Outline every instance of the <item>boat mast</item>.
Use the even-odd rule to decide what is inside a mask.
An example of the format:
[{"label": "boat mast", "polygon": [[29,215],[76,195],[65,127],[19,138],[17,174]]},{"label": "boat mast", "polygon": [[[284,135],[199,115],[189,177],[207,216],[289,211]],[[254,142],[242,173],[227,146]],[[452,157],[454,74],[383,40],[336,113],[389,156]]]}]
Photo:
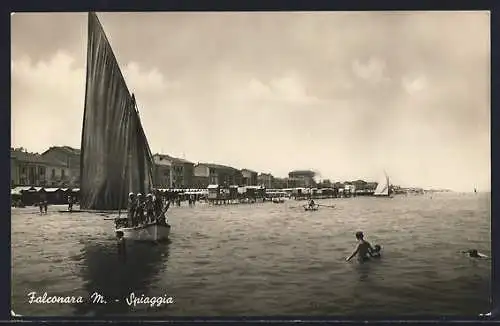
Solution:
[{"label": "boat mast", "polygon": [[386,180],[387,192],[387,196],[390,196],[390,182],[389,177],[386,171],[385,170],[384,168],[384,173]]},{"label": "boat mast", "polygon": [[[146,141],[146,145],[145,149],[147,150],[147,155],[150,159],[152,157],[152,153],[148,143],[147,144],[147,139],[142,124],[137,103],[135,96],[136,95],[132,93],[132,97],[134,108],[134,110],[137,115],[138,123],[138,128],[141,135]],[[144,189],[148,192],[149,192],[151,191],[154,184],[154,174],[152,170],[153,166],[149,166],[148,169],[150,170],[151,174],[151,178],[148,178],[148,189]]]},{"label": "boat mast", "polygon": [[122,172],[122,176],[120,188],[119,199],[119,205],[118,218],[120,217],[121,213],[122,204],[123,196],[123,189],[125,181],[127,175],[128,165],[130,158],[130,150],[129,146],[130,130],[127,130],[126,142],[125,149],[126,147],[125,156],[125,163],[124,168]]},{"label": "boat mast", "polygon": [[386,173],[386,179],[388,190],[388,196],[390,196],[390,182],[389,177]]},{"label": "boat mast", "polygon": [[89,60],[91,53],[91,48],[90,39],[92,27],[91,22],[91,18],[92,12],[88,12],[87,45],[86,68],[85,95],[84,100],[83,117],[82,121],[83,119],[81,134],[80,158],[80,182],[79,186],[82,187],[82,181],[84,165],[84,154],[85,124],[86,118],[85,120],[87,109],[87,102],[86,98],[88,93],[89,73]]}]

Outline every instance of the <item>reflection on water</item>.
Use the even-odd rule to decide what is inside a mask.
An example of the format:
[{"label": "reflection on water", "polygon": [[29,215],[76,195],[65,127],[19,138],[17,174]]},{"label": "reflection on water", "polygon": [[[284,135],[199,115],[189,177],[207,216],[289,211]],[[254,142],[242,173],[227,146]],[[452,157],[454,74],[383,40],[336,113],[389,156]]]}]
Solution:
[{"label": "reflection on water", "polygon": [[[140,311],[137,307],[131,308],[126,301],[130,294],[155,296],[155,293],[150,293],[149,285],[153,279],[157,278],[161,269],[167,267],[168,255],[168,244],[136,243],[115,241],[117,243],[95,244],[88,244],[84,246],[84,263],[81,273],[85,288],[92,302],[84,305],[75,305],[77,315],[121,315],[131,310]],[[95,304],[93,299],[98,295],[93,293],[98,293],[104,297],[107,304]]]},{"label": "reflection on water", "polygon": [[[343,315],[347,316],[428,315],[476,315],[490,310],[490,262],[467,258],[459,251],[474,248],[490,256],[490,194],[435,194],[431,200],[428,196],[396,197],[392,199],[362,198],[323,200],[320,204],[337,205],[335,209],[321,207],[317,212],[304,212],[301,202],[291,201],[281,205],[271,203],[217,207],[204,206],[172,208],[169,219],[172,226],[170,245],[157,245],[129,243],[120,251],[114,235],[112,223],[99,216],[84,213],[60,214],[49,208],[49,215],[32,214],[37,208],[14,209],[12,215],[12,302],[15,313],[27,315],[105,315],[124,314],[157,316],[284,315]],[[105,305],[37,305],[26,302],[29,291],[47,292],[51,295],[80,295],[86,298],[98,291],[111,302]],[[369,242],[383,246],[383,258],[362,264],[344,261],[355,247],[354,232],[363,230]],[[174,297],[174,304],[152,308],[145,305],[130,307],[123,302],[130,292],[158,297],[166,295]]]}]

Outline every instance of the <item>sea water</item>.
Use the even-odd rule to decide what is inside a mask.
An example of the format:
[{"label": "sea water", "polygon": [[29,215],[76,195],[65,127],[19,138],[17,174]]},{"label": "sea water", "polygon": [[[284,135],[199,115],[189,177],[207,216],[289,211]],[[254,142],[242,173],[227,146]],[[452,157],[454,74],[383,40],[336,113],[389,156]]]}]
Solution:
[{"label": "sea water", "polygon": [[[172,226],[169,244],[156,244],[126,242],[119,246],[114,235],[113,222],[100,215],[85,213],[58,213],[66,207],[49,206],[48,215],[39,215],[36,208],[12,208],[12,308],[16,314],[35,316],[89,316],[118,315],[179,316],[210,316],[319,315],[383,317],[392,316],[431,316],[476,315],[490,311],[490,281],[491,261],[468,258],[459,252],[473,247],[490,256],[490,194],[440,193],[429,196],[397,196],[391,199],[367,197],[318,200],[321,205],[335,205],[335,209],[322,206],[318,211],[304,212],[301,202],[290,200],[283,204],[265,203],[218,206],[197,203],[195,207],[172,207],[169,211],[169,221]],[[355,247],[355,231],[363,231],[369,242],[383,246],[382,258],[361,265],[354,259],[350,262],[344,261]],[[50,298],[70,300],[50,303]],[[30,294],[39,300],[30,300]]]}]

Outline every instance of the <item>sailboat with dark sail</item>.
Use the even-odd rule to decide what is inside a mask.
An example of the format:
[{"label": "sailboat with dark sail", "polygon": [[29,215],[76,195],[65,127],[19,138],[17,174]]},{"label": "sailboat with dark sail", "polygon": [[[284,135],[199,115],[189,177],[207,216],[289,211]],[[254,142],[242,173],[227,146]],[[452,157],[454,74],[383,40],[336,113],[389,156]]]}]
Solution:
[{"label": "sailboat with dark sail", "polygon": [[[80,206],[82,210],[105,211],[119,211],[119,216],[126,205],[129,192],[148,194],[153,188],[153,160],[149,145],[141,123],[134,95],[129,92],[120,68],[102,26],[95,13],[88,13],[88,40],[85,100],[81,147],[81,169]],[[115,222],[116,232],[125,238],[157,241],[168,237],[170,226],[167,222],[155,222],[133,227],[123,227]]]}]

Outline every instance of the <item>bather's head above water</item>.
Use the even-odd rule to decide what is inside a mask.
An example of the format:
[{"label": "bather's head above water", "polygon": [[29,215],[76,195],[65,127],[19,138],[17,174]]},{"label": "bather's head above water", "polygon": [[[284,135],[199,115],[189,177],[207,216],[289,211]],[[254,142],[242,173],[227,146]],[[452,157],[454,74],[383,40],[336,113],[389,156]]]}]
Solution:
[{"label": "bather's head above water", "polygon": [[480,256],[477,250],[476,249],[472,249],[468,251],[470,257],[480,257]]},{"label": "bather's head above water", "polygon": [[364,236],[363,232],[359,231],[357,232],[356,232],[355,236],[357,240],[363,240]]}]

